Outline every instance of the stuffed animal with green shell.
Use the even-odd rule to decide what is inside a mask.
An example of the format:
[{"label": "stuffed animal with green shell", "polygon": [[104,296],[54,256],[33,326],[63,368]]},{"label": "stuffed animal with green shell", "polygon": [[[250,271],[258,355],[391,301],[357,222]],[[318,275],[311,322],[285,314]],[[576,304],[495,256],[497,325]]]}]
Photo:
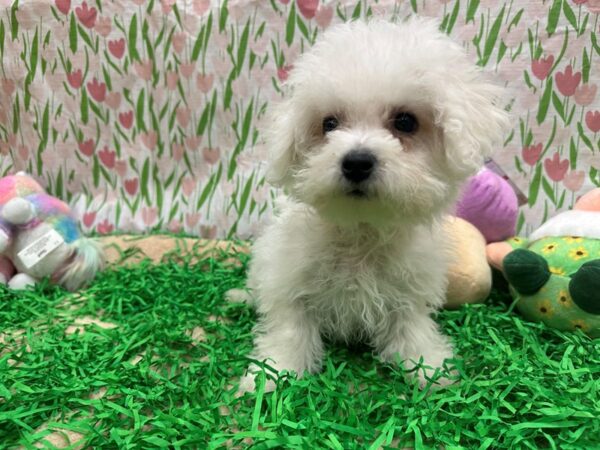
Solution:
[{"label": "stuffed animal with green shell", "polygon": [[572,210],[560,213],[546,222],[528,238],[515,237],[504,242],[489,244],[487,248],[488,261],[491,266],[502,271],[509,283],[511,293],[516,301],[516,307],[525,318],[535,321],[540,321],[551,327],[565,331],[580,329],[591,337],[600,337],[600,189],[595,189],[579,199]]}]

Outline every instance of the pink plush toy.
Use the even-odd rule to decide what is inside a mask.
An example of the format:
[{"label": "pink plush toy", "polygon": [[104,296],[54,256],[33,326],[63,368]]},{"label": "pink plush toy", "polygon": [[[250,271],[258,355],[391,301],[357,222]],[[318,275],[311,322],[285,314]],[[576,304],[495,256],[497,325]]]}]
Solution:
[{"label": "pink plush toy", "polygon": [[518,214],[518,201],[516,193],[510,184],[497,173],[485,168],[469,180],[457,205],[456,215],[474,225],[483,235],[488,243],[502,241],[516,234],[516,226]]},{"label": "pink plush toy", "polygon": [[[9,287],[17,289],[31,285],[42,278],[49,276],[52,281],[70,290],[76,290],[89,282],[104,265],[104,256],[101,247],[92,239],[83,236],[68,206],[58,199],[47,194],[37,182],[25,173],[0,178],[0,282],[8,283]],[[13,275],[15,267],[17,274]]]}]

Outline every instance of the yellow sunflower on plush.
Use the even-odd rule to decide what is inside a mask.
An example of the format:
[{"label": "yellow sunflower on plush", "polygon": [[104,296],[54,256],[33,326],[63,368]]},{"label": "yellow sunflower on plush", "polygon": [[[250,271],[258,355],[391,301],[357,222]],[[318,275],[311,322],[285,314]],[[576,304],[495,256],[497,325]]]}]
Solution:
[{"label": "yellow sunflower on plush", "polygon": [[569,258],[574,259],[572,260],[578,261],[581,259],[589,257],[589,253],[584,246],[581,245],[576,248],[572,248],[570,249],[568,254]]},{"label": "yellow sunflower on plush", "polygon": [[600,337],[600,188],[588,193],[578,200],[573,210],[561,213],[552,218],[531,234],[529,238],[512,238],[504,242],[489,244],[487,248],[488,262],[494,267],[502,271],[509,283],[511,294],[516,298],[516,307],[527,319],[543,322],[549,326],[565,331],[580,330],[593,337]]}]

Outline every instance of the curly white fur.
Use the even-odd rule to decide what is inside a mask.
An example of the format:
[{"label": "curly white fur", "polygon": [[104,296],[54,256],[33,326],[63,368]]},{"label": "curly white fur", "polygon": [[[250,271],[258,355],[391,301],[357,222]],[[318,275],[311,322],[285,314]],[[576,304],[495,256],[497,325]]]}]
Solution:
[{"label": "curly white fur", "polygon": [[[255,243],[248,281],[260,318],[256,330],[254,358],[268,361],[275,369],[295,371],[298,375],[319,370],[323,353],[323,337],[345,341],[360,339],[370,343],[384,360],[402,359],[409,368],[421,359],[427,367],[438,368],[453,354],[448,340],[441,334],[431,316],[444,302],[447,262],[440,220],[455,200],[462,182],[480,168],[507,121],[505,112],[493,104],[499,89],[483,80],[478,70],[470,64],[462,48],[438,31],[435,22],[415,18],[401,24],[376,21],[370,23],[356,22],[338,26],[325,33],[312,49],[298,60],[289,78],[287,97],[274,112],[269,139],[271,158],[268,176],[272,183],[285,188],[290,196],[279,201],[275,219]],[[372,176],[360,186],[365,195],[358,197],[349,194],[352,188],[342,174],[341,161],[347,153],[358,148],[369,150],[378,161]],[[390,126],[396,111],[411,112],[420,122],[416,132],[409,135],[395,132]],[[322,131],[323,118],[332,115],[339,119],[339,126],[328,134]],[[253,367],[240,388],[253,389]],[[424,383],[426,374],[420,371],[419,377]]]}]

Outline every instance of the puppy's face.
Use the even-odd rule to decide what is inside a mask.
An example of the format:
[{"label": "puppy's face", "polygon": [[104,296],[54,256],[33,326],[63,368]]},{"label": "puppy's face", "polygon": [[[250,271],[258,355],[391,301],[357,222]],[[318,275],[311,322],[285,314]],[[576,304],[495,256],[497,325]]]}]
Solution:
[{"label": "puppy's face", "polygon": [[494,106],[495,88],[481,81],[460,47],[441,34],[431,22],[414,19],[401,25],[379,22],[345,24],[329,32],[296,64],[289,81],[290,94],[276,112],[270,145],[272,154],[269,176],[272,182],[286,187],[293,196],[313,206],[324,216],[337,222],[382,224],[391,221],[417,222],[427,220],[446,209],[455,198],[461,183],[479,168],[506,119],[503,111]]}]

